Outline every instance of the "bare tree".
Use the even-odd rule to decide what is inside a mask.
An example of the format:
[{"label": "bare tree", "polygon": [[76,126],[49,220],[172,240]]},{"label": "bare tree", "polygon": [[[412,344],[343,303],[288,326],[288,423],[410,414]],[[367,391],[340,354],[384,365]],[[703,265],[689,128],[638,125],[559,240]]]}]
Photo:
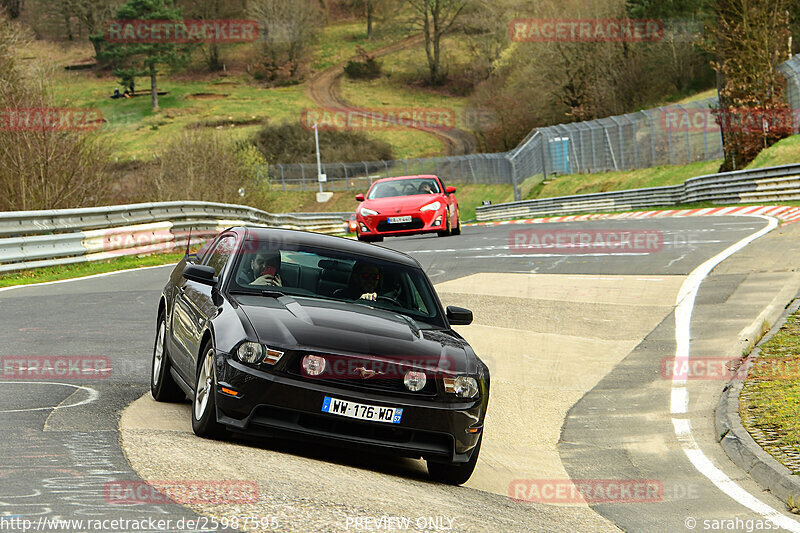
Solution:
[{"label": "bare tree", "polygon": [[323,14],[316,0],[249,0],[249,13],[257,19],[261,27],[262,42],[265,54],[273,65],[281,66],[288,64],[290,74],[293,78],[298,72],[301,62],[309,47],[315,40],[323,20]]},{"label": "bare tree", "polygon": [[787,112],[788,106],[783,97],[784,79],[777,69],[778,65],[787,59],[790,39],[789,10],[792,4],[791,0],[716,0],[715,17],[705,45],[714,58],[712,66],[718,75],[719,101],[718,116],[722,133],[725,158],[721,171],[740,169],[754,159],[758,153],[789,133],[786,129],[768,127],[770,120]]},{"label": "bare tree", "polygon": [[16,116],[42,114],[58,106],[48,81],[54,77],[50,67],[28,62],[24,71],[18,65],[18,52],[26,46],[27,40],[9,20],[0,15],[0,105],[7,127],[0,128],[0,211],[66,208],[100,204],[105,201],[109,180],[109,150],[107,141],[101,141],[96,134],[80,129],[69,131],[43,127],[31,127],[28,120],[14,119],[16,110],[22,112]]},{"label": "bare tree", "polygon": [[429,74],[429,82],[434,85],[440,85],[444,80],[444,72],[441,60],[441,43],[444,36],[452,30],[457,19],[467,5],[472,0],[405,0],[406,4],[411,7],[414,15],[411,21],[413,25],[421,28],[424,35]]},{"label": "bare tree", "polygon": [[[231,19],[240,18],[245,16],[247,0],[183,0],[176,2],[176,5],[183,7],[185,18],[190,19],[210,20]],[[203,46],[206,64],[211,71],[221,70],[223,66],[221,58],[221,52],[219,43],[213,41]]]}]

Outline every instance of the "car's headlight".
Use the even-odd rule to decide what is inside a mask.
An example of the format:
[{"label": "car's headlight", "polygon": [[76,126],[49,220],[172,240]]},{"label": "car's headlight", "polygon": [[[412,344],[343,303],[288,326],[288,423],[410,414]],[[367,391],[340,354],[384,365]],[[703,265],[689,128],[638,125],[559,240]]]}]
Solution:
[{"label": "car's headlight", "polygon": [[425,372],[413,371],[407,371],[404,377],[404,384],[407,389],[412,392],[417,392],[423,389],[427,382],[427,378]]},{"label": "car's headlight", "polygon": [[237,351],[237,356],[240,361],[250,364],[255,364],[261,362],[264,356],[264,349],[262,345],[254,342],[245,342],[240,345]]},{"label": "car's headlight", "polygon": [[435,211],[440,209],[442,204],[438,201],[431,203],[424,206],[420,208],[420,211]]},{"label": "car's headlight", "polygon": [[380,214],[377,211],[367,208],[362,207],[360,210],[360,214],[363,216],[369,216],[376,215]]},{"label": "car's headlight", "polygon": [[459,376],[455,378],[444,378],[445,392],[452,393],[462,398],[473,398],[477,396],[479,391],[478,384],[474,378],[467,376]]}]

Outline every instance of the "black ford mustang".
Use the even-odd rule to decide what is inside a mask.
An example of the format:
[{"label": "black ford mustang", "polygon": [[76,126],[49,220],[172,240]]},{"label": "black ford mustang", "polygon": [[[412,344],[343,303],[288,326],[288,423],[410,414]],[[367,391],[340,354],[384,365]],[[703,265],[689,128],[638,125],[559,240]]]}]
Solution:
[{"label": "black ford mustang", "polygon": [[444,311],[426,275],[414,259],[399,252],[346,239],[297,231],[237,226],[221,233],[197,254],[189,255],[175,267],[160,299],[151,377],[151,391],[157,401],[179,401],[187,394],[192,400],[192,426],[197,436],[220,437],[231,431],[267,436],[277,434],[388,451],[393,454],[426,459],[431,479],[459,485],[471,476],[478,458],[489,395],[489,371],[465,340],[451,329],[451,324],[470,324],[472,312],[453,306]]}]

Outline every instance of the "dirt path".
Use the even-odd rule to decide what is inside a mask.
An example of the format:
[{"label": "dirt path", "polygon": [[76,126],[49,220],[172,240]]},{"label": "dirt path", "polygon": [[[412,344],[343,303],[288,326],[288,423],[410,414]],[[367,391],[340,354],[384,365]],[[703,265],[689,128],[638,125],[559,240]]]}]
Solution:
[{"label": "dirt path", "polygon": [[[312,77],[307,84],[307,93],[317,106],[324,108],[345,110],[358,112],[359,108],[351,106],[342,96],[339,91],[339,80],[343,73],[343,69],[350,58],[338,63]],[[423,131],[441,140],[447,155],[460,155],[474,152],[476,147],[475,140],[471,134],[465,131],[456,129],[446,130],[432,127],[414,126],[409,126],[409,128]],[[416,46],[422,43],[423,39],[422,35],[416,35],[370,52],[372,56],[379,57]]]}]

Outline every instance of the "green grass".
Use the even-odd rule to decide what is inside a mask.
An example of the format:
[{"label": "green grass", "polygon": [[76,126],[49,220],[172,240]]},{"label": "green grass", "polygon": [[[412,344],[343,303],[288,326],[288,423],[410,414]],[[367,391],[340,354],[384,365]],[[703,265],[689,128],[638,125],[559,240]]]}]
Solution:
[{"label": "green grass", "polygon": [[[744,426],[752,433],[755,429],[769,432],[770,436],[778,439],[765,448],[780,461],[782,456],[773,448],[788,446],[800,452],[800,313],[794,313],[774,336],[760,346],[761,353],[747,378],[740,400],[740,412]],[[793,471],[797,475],[800,471]]]},{"label": "green grass", "polygon": [[758,168],[781,165],[800,163],[800,135],[795,135],[781,140],[767,149],[762,151],[747,168]]},{"label": "green grass", "polygon": [[0,287],[6,287],[39,283],[82,277],[97,274],[144,267],[177,263],[183,257],[183,253],[166,253],[143,256],[126,256],[108,260],[34,269],[0,275]]},{"label": "green grass", "polygon": [[355,56],[357,46],[361,46],[368,52],[372,51],[408,37],[410,33],[407,28],[400,24],[387,26],[380,24],[375,24],[373,28],[373,40],[368,40],[366,34],[366,21],[360,21],[356,22],[348,21],[327,26],[321,32],[319,42],[316,46],[313,56],[312,69],[317,70],[324,70],[338,63]]},{"label": "green grass", "polygon": [[526,198],[541,198],[594,193],[620,190],[681,184],[688,178],[717,172],[722,161],[715,160],[706,162],[698,162],[681,166],[664,166],[624,171],[616,171],[588,174],[571,174],[557,177],[547,184],[541,184],[534,187]]}]

